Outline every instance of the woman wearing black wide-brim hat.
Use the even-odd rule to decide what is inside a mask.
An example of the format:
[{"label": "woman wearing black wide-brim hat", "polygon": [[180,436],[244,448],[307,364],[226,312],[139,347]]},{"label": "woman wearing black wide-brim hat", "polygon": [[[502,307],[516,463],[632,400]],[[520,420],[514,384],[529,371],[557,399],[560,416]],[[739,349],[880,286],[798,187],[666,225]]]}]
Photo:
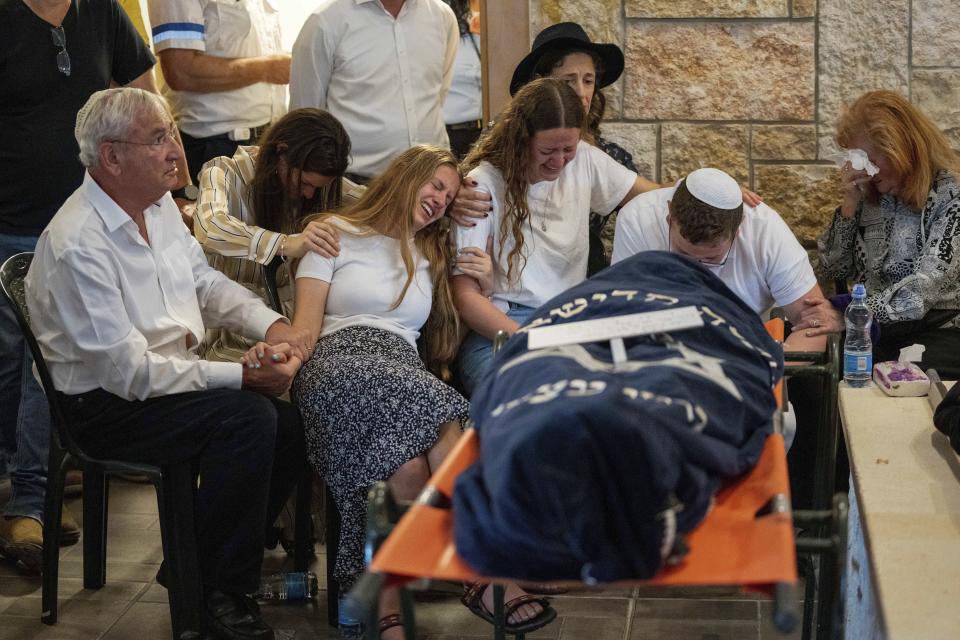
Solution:
[{"label": "woman wearing black wide-brim hat", "polygon": [[[511,96],[530,80],[539,77],[555,77],[566,80],[584,102],[584,106],[588,114],[593,116],[599,100],[601,110],[605,103],[601,89],[615,82],[624,70],[624,54],[616,44],[592,43],[581,25],[571,22],[564,22],[547,27],[536,36],[529,54],[518,63],[511,80],[510,89]],[[590,122],[591,129],[595,129],[600,122]]]}]

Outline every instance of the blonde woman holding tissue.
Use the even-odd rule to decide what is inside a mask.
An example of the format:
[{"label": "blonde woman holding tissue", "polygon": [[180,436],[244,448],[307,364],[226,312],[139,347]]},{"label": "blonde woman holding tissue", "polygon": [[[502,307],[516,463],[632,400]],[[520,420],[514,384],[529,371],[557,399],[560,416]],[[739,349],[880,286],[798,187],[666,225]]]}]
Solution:
[{"label": "blonde woman holding tissue", "polygon": [[[935,124],[899,93],[875,90],[860,97],[842,114],[837,127],[837,143],[848,151],[848,160],[840,170],[840,204],[829,227],[818,241],[821,270],[826,277],[863,282],[867,290],[867,303],[881,332],[874,342],[874,361],[897,359],[900,348],[917,343],[925,346],[921,368],[935,367],[944,378],[956,379],[960,370],[960,158]],[[842,327],[843,298],[838,295],[835,316]]]}]

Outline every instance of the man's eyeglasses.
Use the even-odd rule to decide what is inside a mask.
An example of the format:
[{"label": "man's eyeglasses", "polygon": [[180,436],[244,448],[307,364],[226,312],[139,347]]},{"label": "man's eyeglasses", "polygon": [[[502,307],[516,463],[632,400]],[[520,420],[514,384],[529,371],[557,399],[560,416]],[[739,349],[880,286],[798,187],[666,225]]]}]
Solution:
[{"label": "man's eyeglasses", "polygon": [[153,142],[145,142],[129,140],[117,139],[106,140],[105,142],[129,144],[141,146],[148,146],[158,148],[169,142],[177,143],[177,127],[172,127],[169,129],[159,134]]},{"label": "man's eyeglasses", "polygon": [[680,251],[676,250],[673,240],[672,222],[668,230],[668,249],[670,253],[674,253],[696,262],[701,265],[708,268],[721,268],[728,262],[732,248],[732,243],[727,249],[723,257],[720,261],[713,261],[694,257]]},{"label": "man's eyeglasses", "polygon": [[730,249],[728,249],[721,261],[717,262],[701,259],[695,259],[698,263],[705,267],[712,268],[719,268],[724,266],[727,262],[729,258]]},{"label": "man's eyeglasses", "polygon": [[69,77],[71,73],[71,60],[68,52],[66,48],[66,40],[64,30],[62,26],[51,27],[51,34],[54,45],[59,48],[56,59],[58,71]]}]

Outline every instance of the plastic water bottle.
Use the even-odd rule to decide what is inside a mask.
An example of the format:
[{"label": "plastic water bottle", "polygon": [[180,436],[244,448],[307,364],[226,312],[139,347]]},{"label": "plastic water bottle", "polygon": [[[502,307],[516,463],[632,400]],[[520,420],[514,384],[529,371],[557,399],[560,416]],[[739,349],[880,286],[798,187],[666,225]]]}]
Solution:
[{"label": "plastic water bottle", "polygon": [[869,385],[872,375],[872,343],[870,330],[872,321],[872,315],[865,303],[866,291],[863,284],[856,284],[853,289],[852,300],[845,312],[846,335],[844,345],[844,379],[850,387],[863,387]]},{"label": "plastic water bottle", "polygon": [[363,626],[360,620],[352,617],[348,611],[348,609],[344,604],[342,597],[339,602],[338,610],[339,614],[338,619],[338,628],[339,640],[360,640],[364,637]]},{"label": "plastic water bottle", "polygon": [[318,590],[318,578],[313,572],[291,572],[273,574],[264,578],[261,583],[259,591],[255,596],[258,600],[273,601],[304,600],[316,597]]}]

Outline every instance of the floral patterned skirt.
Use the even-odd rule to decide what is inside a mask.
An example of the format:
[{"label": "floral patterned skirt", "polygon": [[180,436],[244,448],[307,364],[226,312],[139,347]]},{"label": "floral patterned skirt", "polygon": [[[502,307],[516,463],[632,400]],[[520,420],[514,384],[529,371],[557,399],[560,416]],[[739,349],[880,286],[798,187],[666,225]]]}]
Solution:
[{"label": "floral patterned skirt", "polygon": [[302,414],[309,460],[324,477],[340,512],[341,530],[335,573],[346,588],[364,569],[363,547],[367,491],[374,482],[388,479],[405,463],[429,450],[436,442],[441,424],[453,421],[465,422],[469,409],[468,402],[455,390],[438,379],[426,369],[416,350],[400,336],[386,330],[367,326],[352,326],[320,338],[312,356],[303,366],[294,381],[292,395]]}]

